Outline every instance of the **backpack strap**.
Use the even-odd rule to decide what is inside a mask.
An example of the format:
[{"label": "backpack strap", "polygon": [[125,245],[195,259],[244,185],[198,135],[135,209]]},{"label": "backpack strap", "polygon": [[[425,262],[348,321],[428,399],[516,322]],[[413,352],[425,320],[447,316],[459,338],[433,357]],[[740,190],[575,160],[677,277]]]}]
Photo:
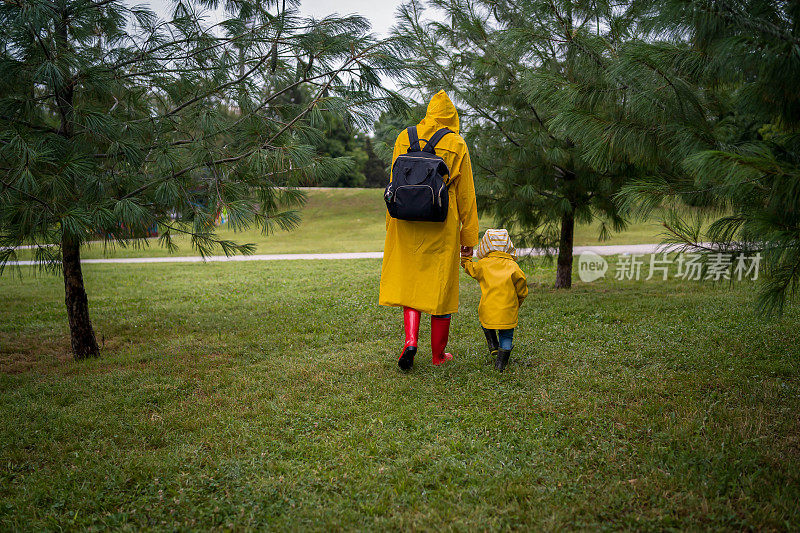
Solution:
[{"label": "backpack strap", "polygon": [[427,141],[425,148],[421,150],[435,155],[435,147],[438,142],[446,135],[453,132],[447,128],[442,128],[437,130],[428,142]]},{"label": "backpack strap", "polygon": [[421,151],[419,139],[416,126],[412,126],[407,128],[408,135],[410,144],[408,152],[416,152]]}]

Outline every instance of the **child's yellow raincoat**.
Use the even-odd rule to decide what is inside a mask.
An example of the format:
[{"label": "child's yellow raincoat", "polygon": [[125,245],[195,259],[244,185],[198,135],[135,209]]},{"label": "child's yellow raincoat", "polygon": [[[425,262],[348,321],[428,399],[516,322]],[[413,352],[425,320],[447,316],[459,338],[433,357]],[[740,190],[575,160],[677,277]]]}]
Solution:
[{"label": "child's yellow raincoat", "polygon": [[[387,216],[385,245],[380,284],[379,304],[387,306],[404,306],[435,315],[450,314],[458,311],[458,292],[460,246],[475,246],[478,242],[478,219],[471,163],[465,142],[459,135],[459,119],[456,109],[444,91],[439,91],[430,101],[425,118],[417,126],[418,138],[427,140],[439,129],[446,127],[456,133],[445,135],[435,148],[436,154],[443,158],[449,169],[449,203],[447,219],[443,222],[402,221]],[[408,132],[404,130],[396,140],[392,162],[409,148]]]},{"label": "child's yellow raincoat", "polygon": [[506,230],[489,229],[484,235],[477,252],[478,261],[472,261],[466,258],[462,260],[466,272],[479,282],[482,294],[479,306],[479,319],[482,326],[487,329],[509,329],[517,327],[519,307],[528,294],[527,284],[525,274],[518,265],[515,258],[516,253]]}]

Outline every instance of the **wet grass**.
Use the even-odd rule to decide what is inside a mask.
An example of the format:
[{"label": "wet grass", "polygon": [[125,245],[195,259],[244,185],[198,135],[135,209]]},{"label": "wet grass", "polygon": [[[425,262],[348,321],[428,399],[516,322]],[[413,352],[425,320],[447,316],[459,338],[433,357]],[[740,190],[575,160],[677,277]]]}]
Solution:
[{"label": "wet grass", "polygon": [[61,279],[52,276],[0,279],[0,530],[108,528],[331,530],[336,529],[735,529],[793,530],[800,525],[800,354],[796,341],[800,318],[796,305],[779,321],[752,316],[752,284],[729,286],[674,281],[577,283],[571,291],[552,291],[553,269],[536,261],[524,264],[532,290],[523,308],[511,364],[503,375],[491,369],[477,322],[478,287],[462,274],[461,312],[454,317],[449,349],[457,356],[451,365],[430,366],[427,316],[424,320],[416,369],[405,375],[395,367],[403,330],[399,310],[377,307],[379,260],[170,265],[87,265],[85,271],[93,319],[104,347],[101,359],[77,363],[70,360]]}]

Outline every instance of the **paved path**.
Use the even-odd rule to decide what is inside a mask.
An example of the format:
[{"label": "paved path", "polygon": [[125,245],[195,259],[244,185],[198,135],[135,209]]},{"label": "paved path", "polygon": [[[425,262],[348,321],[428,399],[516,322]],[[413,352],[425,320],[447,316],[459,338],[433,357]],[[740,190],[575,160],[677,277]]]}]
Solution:
[{"label": "paved path", "polygon": [[[590,251],[602,255],[639,254],[648,254],[680,251],[683,247],[682,245],[670,244],[665,245],[661,244],[644,244],[632,245],[609,245],[587,246],[574,246],[574,255],[578,255],[584,252]],[[539,251],[534,251],[533,255],[544,255]],[[706,246],[710,243],[700,243],[701,246]]]},{"label": "paved path", "polygon": [[[383,252],[358,252],[354,253],[322,253],[300,254],[266,254],[243,256],[209,256],[205,258],[198,256],[181,256],[118,258],[82,259],[82,264],[105,263],[187,263],[210,262],[259,261],[298,260],[330,260],[353,259],[378,259],[383,257]],[[589,251],[602,255],[635,254],[646,254],[677,250],[679,247],[675,245],[642,244],[638,245],[618,245],[578,246],[574,247],[574,256]],[[544,251],[531,249],[520,249],[518,254],[535,256],[544,255]],[[8,266],[20,266],[35,265],[33,261],[8,262]]]}]

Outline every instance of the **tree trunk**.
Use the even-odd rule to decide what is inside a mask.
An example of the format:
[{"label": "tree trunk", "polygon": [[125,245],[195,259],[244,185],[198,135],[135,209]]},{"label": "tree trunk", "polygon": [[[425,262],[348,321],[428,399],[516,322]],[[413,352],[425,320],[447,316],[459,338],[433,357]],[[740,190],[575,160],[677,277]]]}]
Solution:
[{"label": "tree trunk", "polygon": [[74,358],[78,360],[99,355],[99,349],[89,315],[88,301],[84,286],[80,261],[80,251],[79,244],[68,242],[65,238],[62,242],[62,261],[65,290],[65,298],[71,337],[71,346]]},{"label": "tree trunk", "polygon": [[569,212],[562,215],[561,226],[561,230],[558,253],[555,288],[571,288],[573,257],[574,227],[574,210],[570,210]]},{"label": "tree trunk", "polygon": [[[69,76],[60,84],[53,87],[57,106],[60,116],[60,123],[58,132],[67,139],[71,138],[74,132],[74,125],[73,121],[74,117],[73,103],[74,95],[74,80],[69,71]],[[60,12],[61,16],[55,26],[55,38],[56,50],[59,61],[66,63],[64,56],[68,55],[69,43],[67,12],[66,3],[62,3]]]},{"label": "tree trunk", "polygon": [[[65,289],[65,301],[70,329],[72,354],[76,360],[99,356],[99,349],[89,315],[88,300],[85,290],[80,261],[80,245],[67,235],[62,235],[62,266]],[[74,112],[73,108],[74,94],[74,81],[70,75],[62,84],[54,86],[55,99],[60,116],[59,134],[69,140],[74,134]],[[66,0],[61,0],[58,4],[60,17],[55,26],[55,41],[58,60],[65,64],[69,51],[68,7]]]}]

